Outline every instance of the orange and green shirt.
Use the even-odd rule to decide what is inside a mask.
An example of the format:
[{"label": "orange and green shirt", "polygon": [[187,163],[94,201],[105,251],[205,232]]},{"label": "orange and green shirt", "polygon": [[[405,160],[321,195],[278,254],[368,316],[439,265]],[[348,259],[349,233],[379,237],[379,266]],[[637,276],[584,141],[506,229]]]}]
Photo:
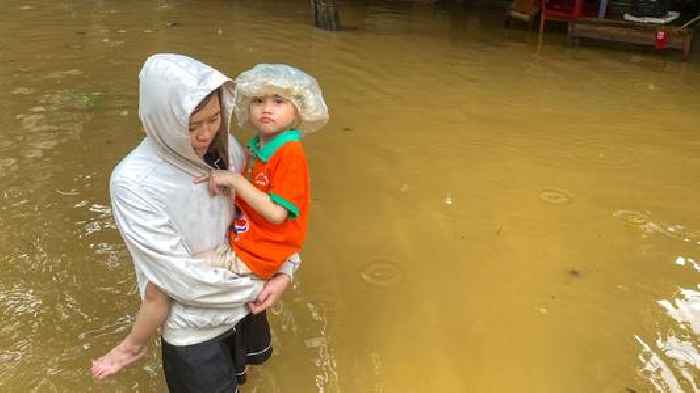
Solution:
[{"label": "orange and green shirt", "polygon": [[244,173],[250,182],[258,189],[268,194],[273,202],[285,208],[288,212],[287,219],[279,225],[270,223],[243,200],[237,197],[235,202],[242,212],[229,231],[229,242],[238,257],[258,276],[264,279],[269,279],[291,255],[300,251],[307,232],[308,210],[310,198],[310,185],[307,162],[304,154],[300,131],[292,130],[280,133],[270,140],[261,149],[259,137],[253,138],[248,145],[249,155]]}]

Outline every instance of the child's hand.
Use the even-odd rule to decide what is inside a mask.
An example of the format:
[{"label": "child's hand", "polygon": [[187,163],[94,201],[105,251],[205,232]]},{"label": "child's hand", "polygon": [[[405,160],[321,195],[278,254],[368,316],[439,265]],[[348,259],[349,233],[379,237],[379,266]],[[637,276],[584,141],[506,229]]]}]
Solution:
[{"label": "child's hand", "polygon": [[231,190],[235,190],[235,182],[237,174],[223,170],[214,170],[207,175],[194,177],[193,182],[196,184],[207,182],[209,191],[211,195],[229,195]]}]

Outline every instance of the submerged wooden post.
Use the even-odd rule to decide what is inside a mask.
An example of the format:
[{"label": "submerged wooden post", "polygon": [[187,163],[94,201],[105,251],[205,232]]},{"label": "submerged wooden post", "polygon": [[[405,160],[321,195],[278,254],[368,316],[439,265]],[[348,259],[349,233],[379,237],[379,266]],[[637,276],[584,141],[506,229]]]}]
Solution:
[{"label": "submerged wooden post", "polygon": [[332,31],[336,31],[340,30],[340,19],[336,0],[311,0],[312,13],[315,26],[322,29]]}]

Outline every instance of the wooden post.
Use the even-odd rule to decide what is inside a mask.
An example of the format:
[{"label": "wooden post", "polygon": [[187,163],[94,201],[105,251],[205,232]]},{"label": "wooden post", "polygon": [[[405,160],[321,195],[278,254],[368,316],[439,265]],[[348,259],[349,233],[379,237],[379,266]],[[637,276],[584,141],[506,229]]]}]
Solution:
[{"label": "wooden post", "polygon": [[312,13],[315,26],[322,29],[332,31],[337,31],[341,29],[339,13],[337,7],[336,0],[311,0]]}]

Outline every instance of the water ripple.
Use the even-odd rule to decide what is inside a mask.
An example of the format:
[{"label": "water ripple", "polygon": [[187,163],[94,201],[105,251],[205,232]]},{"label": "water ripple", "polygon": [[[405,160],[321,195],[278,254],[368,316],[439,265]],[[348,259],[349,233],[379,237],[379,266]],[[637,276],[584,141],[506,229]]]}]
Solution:
[{"label": "water ripple", "polygon": [[401,282],[403,276],[402,272],[396,264],[387,260],[376,260],[361,268],[360,275],[363,281],[373,286],[382,287],[386,287],[393,286]]},{"label": "water ripple", "polygon": [[539,198],[543,201],[547,203],[557,205],[562,205],[569,204],[574,200],[574,195],[570,192],[564,189],[553,187],[545,187],[540,193]]}]

